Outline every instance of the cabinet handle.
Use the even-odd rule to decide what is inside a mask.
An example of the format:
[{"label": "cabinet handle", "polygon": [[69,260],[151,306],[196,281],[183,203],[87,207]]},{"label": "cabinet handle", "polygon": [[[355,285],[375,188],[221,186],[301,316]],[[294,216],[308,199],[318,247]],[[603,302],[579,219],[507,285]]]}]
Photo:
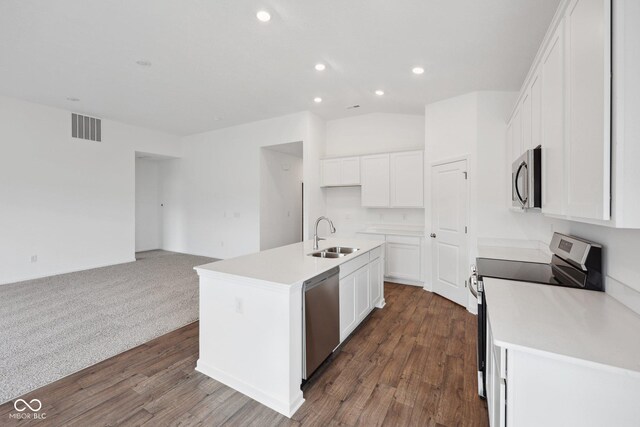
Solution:
[{"label": "cabinet handle", "polygon": [[431,233],[430,236],[432,238],[436,238],[436,234],[435,233]]}]

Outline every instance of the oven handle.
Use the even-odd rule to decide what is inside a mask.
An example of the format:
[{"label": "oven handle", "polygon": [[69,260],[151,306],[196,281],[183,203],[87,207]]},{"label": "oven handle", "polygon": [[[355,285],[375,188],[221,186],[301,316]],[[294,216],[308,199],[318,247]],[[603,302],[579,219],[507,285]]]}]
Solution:
[{"label": "oven handle", "polygon": [[[472,294],[476,299],[478,298],[477,287],[477,276],[474,274],[472,274],[469,279],[469,289]],[[475,284],[475,288],[474,290],[474,286]]]},{"label": "oven handle", "polygon": [[528,188],[527,181],[529,180],[525,180],[525,183],[526,197],[523,199],[522,195],[520,194],[520,190],[518,186],[518,179],[521,172],[523,168],[528,169],[527,163],[523,161],[522,161],[519,166],[515,175],[514,181],[514,185],[516,193],[517,196],[523,208],[524,207],[525,207],[527,202],[528,196]]}]

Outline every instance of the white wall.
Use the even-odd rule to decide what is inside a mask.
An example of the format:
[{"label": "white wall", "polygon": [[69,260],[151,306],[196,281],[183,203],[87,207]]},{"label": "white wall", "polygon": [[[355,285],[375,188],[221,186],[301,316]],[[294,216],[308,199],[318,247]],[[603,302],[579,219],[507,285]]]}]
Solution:
[{"label": "white wall", "polygon": [[[324,213],[324,199],[319,196],[319,152],[325,124],[311,113],[303,112],[285,116],[223,129],[182,138],[183,154],[181,159],[168,161],[163,164],[164,238],[164,249],[221,258],[228,258],[258,251],[260,247],[260,147],[302,141],[304,150],[305,217],[314,218]],[[304,222],[308,229],[309,219]]]},{"label": "white wall", "polygon": [[260,211],[260,250],[265,250],[302,241],[302,198],[303,164],[302,158],[263,147],[261,153]]},{"label": "white wall", "polygon": [[[177,156],[180,151],[177,137],[108,120],[102,122],[102,143],[70,138],[71,116],[69,112],[0,96],[0,201],[0,284],[135,260],[135,150]],[[31,262],[32,255],[37,255],[37,262]]]},{"label": "white wall", "polygon": [[[326,126],[327,131],[323,157],[334,157],[406,150],[424,150],[424,116],[414,115],[376,113],[329,121]],[[361,203],[361,187],[337,187],[321,189],[325,193],[326,215],[332,219],[337,230],[335,235],[343,237],[352,237],[357,232],[371,225],[388,224],[424,225],[424,209],[384,209],[362,208]]]},{"label": "white wall", "polygon": [[148,158],[135,158],[135,248],[136,252],[158,249],[162,247],[162,214],[160,194],[160,184],[161,180],[160,169],[160,160]]}]

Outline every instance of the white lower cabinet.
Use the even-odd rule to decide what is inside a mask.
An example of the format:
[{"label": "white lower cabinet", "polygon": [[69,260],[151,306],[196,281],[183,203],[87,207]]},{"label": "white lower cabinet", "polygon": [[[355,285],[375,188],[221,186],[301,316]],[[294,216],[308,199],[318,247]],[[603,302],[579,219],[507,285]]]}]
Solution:
[{"label": "white lower cabinet", "polygon": [[380,309],[384,304],[383,279],[382,265],[384,260],[382,248],[377,248],[367,253],[362,255],[342,265],[339,283],[340,321],[340,342],[344,341],[377,305]]},{"label": "white lower cabinet", "polygon": [[486,395],[490,427],[516,426],[521,427],[556,427],[572,426],[589,427],[612,426],[637,426],[640,419],[640,406],[637,401],[640,394],[640,377],[624,370],[538,350],[530,351],[523,349],[502,347],[494,344],[489,315],[487,326],[486,369]]},{"label": "white lower cabinet", "polygon": [[386,276],[389,277],[408,280],[417,282],[421,282],[421,238],[417,237],[391,236],[387,236],[386,252],[386,258],[387,262],[386,269]]}]

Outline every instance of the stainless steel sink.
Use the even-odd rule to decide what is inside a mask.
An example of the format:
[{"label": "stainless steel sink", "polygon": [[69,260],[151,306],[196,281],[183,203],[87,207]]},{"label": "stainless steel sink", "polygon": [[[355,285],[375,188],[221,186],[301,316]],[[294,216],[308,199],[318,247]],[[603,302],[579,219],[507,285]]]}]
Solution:
[{"label": "stainless steel sink", "polygon": [[350,254],[355,252],[359,250],[358,248],[342,247],[332,247],[325,249],[325,251],[331,253],[345,254]]},{"label": "stainless steel sink", "polygon": [[324,258],[337,258],[347,255],[342,253],[329,252],[325,250],[322,251],[309,254],[309,256]]},{"label": "stainless steel sink", "polygon": [[359,250],[358,248],[342,247],[330,247],[317,252],[314,252],[308,255],[310,256],[324,258],[337,258],[342,257],[355,252]]}]

